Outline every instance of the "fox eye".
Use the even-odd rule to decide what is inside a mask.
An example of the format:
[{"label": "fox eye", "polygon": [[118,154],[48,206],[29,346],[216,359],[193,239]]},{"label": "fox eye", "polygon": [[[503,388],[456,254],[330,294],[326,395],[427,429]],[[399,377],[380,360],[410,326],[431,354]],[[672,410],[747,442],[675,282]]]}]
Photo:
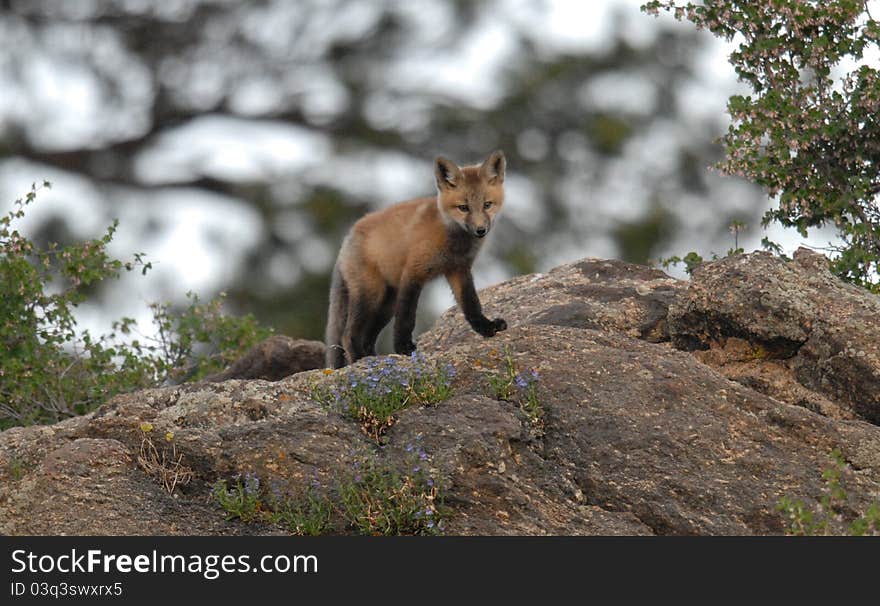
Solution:
[{"label": "fox eye", "polygon": [[458,209],[463,212],[468,212],[469,210],[469,209],[468,205],[461,204],[463,205],[458,205]]},{"label": "fox eye", "polygon": [[493,201],[485,201],[483,205],[484,210],[491,208],[494,203]]}]

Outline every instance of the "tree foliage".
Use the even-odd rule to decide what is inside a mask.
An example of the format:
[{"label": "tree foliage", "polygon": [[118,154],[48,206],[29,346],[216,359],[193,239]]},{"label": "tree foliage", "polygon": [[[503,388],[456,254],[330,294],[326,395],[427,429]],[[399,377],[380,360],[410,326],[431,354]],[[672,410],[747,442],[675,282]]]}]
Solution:
[{"label": "tree foliage", "polygon": [[729,58],[740,79],[751,88],[751,94],[731,96],[727,107],[732,120],[723,142],[727,156],[719,165],[724,173],[744,176],[778,199],[778,206],[765,213],[764,224],[776,221],[806,236],[809,228],[833,224],[841,241],[834,245],[833,269],[840,277],[875,290],[879,288],[878,263],[880,259],[880,81],[876,67],[861,62],[868,52],[877,53],[880,36],[880,26],[870,13],[867,2],[854,0],[816,1],[792,0],[713,0],[682,5],[669,1],[652,1],[642,7],[651,14],[664,10],[739,45]]}]

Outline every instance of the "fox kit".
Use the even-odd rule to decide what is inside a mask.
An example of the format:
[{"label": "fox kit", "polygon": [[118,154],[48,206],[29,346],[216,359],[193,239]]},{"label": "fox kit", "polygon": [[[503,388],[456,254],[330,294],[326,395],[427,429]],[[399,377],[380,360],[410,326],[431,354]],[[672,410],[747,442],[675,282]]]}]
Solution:
[{"label": "fox kit", "polygon": [[506,163],[503,152],[495,151],[480,165],[460,167],[444,157],[436,158],[434,165],[438,196],[403,202],[365,216],[356,222],[344,240],[333,271],[326,334],[327,354],[326,363],[329,368],[340,368],[365,356],[374,355],[377,336],[394,315],[394,348],[396,353],[408,354],[416,349],[412,339],[418,300],[423,286],[430,280],[441,275],[445,276],[466,319],[477,333],[489,337],[508,327],[503,319],[489,319],[483,313],[473,282],[471,267],[503,204],[503,185]]}]

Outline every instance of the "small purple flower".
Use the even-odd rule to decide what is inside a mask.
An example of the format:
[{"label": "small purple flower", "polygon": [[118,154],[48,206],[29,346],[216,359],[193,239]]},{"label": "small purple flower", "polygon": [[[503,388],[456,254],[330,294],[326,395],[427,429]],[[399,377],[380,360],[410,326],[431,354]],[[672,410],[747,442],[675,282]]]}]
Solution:
[{"label": "small purple flower", "polygon": [[539,376],[539,374],[537,370],[533,369],[531,369],[530,373],[533,379],[534,380],[538,380]]},{"label": "small purple flower", "polygon": [[433,520],[428,520],[426,523],[426,527],[430,529],[432,529],[433,528],[435,524],[434,524]]},{"label": "small purple flower", "polygon": [[281,501],[283,496],[280,488],[280,484],[276,481],[273,480],[270,485],[271,492],[273,496],[276,501]]},{"label": "small purple flower", "polygon": [[245,481],[244,486],[245,492],[248,496],[252,496],[258,492],[260,487],[260,481],[258,477],[254,474],[248,472],[245,477]]},{"label": "small purple flower", "polygon": [[418,465],[415,465],[412,470],[414,473],[418,473],[421,469],[422,468]]},{"label": "small purple flower", "polygon": [[430,508],[426,508],[425,511],[425,515],[429,517],[433,515],[434,511]]},{"label": "small purple flower", "polygon": [[359,474],[355,474],[354,478],[354,482],[357,483],[361,483],[362,479],[361,475]]},{"label": "small purple flower", "polygon": [[427,460],[428,457],[425,451],[423,449],[420,453],[419,451],[419,458],[422,462],[423,461]]},{"label": "small purple flower", "polygon": [[411,452],[414,450],[414,446],[411,444],[407,444],[407,445],[405,448],[406,452]]},{"label": "small purple flower", "polygon": [[521,389],[524,389],[528,387],[528,382],[526,378],[522,375],[521,374],[517,374],[515,380],[516,385]]},{"label": "small purple flower", "polygon": [[428,487],[432,487],[434,486],[434,482],[433,478],[428,478],[426,482],[426,483]]}]

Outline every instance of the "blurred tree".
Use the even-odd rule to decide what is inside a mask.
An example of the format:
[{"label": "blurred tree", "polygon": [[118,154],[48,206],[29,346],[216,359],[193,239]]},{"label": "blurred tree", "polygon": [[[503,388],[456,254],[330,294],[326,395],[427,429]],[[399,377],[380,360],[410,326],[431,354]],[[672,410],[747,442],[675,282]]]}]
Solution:
[{"label": "blurred tree", "polygon": [[[432,192],[430,158],[441,152],[459,161],[476,161],[495,147],[506,150],[510,168],[510,205],[490,250],[495,276],[534,271],[593,249],[643,262],[663,249],[692,216],[681,200],[716,208],[741,191],[720,195],[714,177],[701,169],[719,156],[711,140],[721,130],[718,121],[694,115],[685,95],[694,93],[703,36],[672,24],[658,25],[654,36],[632,37],[630,19],[618,14],[606,44],[568,48],[548,40],[534,24],[545,9],[543,3],[317,0],[236,2],[217,0],[63,2],[50,0],[1,0],[0,30],[5,56],[0,58],[0,85],[18,94],[0,120],[0,159],[23,159],[86,177],[110,204],[123,204],[130,192],[171,192],[185,205],[188,193],[201,190],[226,196],[258,210],[264,227],[256,245],[229,267],[237,268],[225,289],[233,302],[284,333],[320,338],[324,322],[327,280],[337,246],[351,221],[368,209],[391,203],[399,190],[414,196]],[[297,170],[279,170],[267,149],[263,169],[242,173],[214,162],[218,146],[245,147],[250,130],[299,137],[306,157]],[[44,78],[55,79],[55,88],[86,86],[95,107],[67,123]],[[208,125],[234,133],[222,144],[198,143]],[[587,242],[608,242],[604,248],[588,247]]]}]

